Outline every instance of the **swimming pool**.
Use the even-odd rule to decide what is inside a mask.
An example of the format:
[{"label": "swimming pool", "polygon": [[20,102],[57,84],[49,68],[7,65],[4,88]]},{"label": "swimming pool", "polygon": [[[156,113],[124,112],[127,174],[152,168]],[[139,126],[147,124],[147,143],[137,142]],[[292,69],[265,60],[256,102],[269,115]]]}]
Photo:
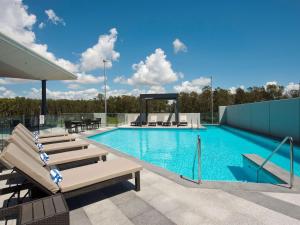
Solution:
[{"label": "swimming pool", "polygon": [[[207,129],[195,130],[197,129],[151,128],[120,128],[104,133],[89,137],[90,139],[152,164],[162,167],[168,170],[185,176],[192,179],[197,179],[197,157],[196,153],[197,147],[197,135],[200,135],[202,148],[201,161],[202,179],[212,181],[253,181],[254,178],[245,171],[242,154],[256,154],[266,158],[270,153],[279,143],[277,140],[261,136],[244,131],[225,126],[207,126]],[[285,145],[271,160],[274,163],[287,170],[289,169],[289,146]],[[300,176],[300,160],[299,147],[295,147],[295,173]]]}]

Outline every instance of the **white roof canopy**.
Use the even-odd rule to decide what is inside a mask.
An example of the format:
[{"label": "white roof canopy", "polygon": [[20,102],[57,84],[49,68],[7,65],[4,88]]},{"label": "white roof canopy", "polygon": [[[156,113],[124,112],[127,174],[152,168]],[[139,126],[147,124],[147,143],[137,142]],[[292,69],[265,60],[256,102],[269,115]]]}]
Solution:
[{"label": "white roof canopy", "polygon": [[10,38],[0,32],[0,77],[5,77],[25,79],[40,80],[72,80],[77,79],[77,76],[54,63],[45,58]]}]

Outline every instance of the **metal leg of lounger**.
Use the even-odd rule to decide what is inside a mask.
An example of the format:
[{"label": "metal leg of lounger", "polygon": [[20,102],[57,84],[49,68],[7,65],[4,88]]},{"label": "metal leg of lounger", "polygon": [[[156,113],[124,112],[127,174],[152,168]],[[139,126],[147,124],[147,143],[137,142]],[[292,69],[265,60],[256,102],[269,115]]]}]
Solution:
[{"label": "metal leg of lounger", "polygon": [[102,155],[104,156],[101,156],[102,161],[106,161],[107,160],[107,156],[106,155]]},{"label": "metal leg of lounger", "polygon": [[135,173],[135,191],[140,191],[140,171],[139,171]]}]

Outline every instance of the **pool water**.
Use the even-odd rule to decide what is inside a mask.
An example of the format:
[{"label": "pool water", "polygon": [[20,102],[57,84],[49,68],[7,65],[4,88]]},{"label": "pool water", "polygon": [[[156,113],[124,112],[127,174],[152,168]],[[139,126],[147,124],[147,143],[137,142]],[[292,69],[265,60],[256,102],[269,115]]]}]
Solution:
[{"label": "pool water", "polygon": [[[197,136],[200,135],[201,139],[201,175],[203,180],[218,181],[253,181],[253,175],[249,175],[249,171],[246,171],[242,154],[256,154],[264,158],[268,156],[272,150],[274,150],[279,143],[279,141],[229,127],[225,126],[207,126],[207,129],[195,130],[197,129],[151,128],[120,128],[90,137],[90,139],[115,149],[139,159],[192,179],[197,179]],[[278,153],[274,155],[271,161],[284,169],[289,170],[289,146],[285,144]],[[295,147],[295,174],[300,175],[300,147]]]}]

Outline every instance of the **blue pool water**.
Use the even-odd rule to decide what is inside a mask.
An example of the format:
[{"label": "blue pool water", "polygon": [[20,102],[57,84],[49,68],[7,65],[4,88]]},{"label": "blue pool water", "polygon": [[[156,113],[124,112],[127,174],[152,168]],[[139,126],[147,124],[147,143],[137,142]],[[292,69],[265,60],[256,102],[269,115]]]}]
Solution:
[{"label": "blue pool water", "polygon": [[[266,158],[270,153],[279,143],[278,141],[268,138],[225,126],[207,126],[207,129],[200,130],[184,129],[133,128],[120,128],[90,137],[90,139],[108,146],[139,159],[164,168],[168,170],[185,176],[192,179],[197,179],[197,157],[196,153],[197,147],[197,135],[200,135],[202,144],[202,160],[202,180],[223,181],[253,181],[254,178],[244,171],[242,154],[247,153],[253,153]],[[271,161],[289,171],[289,146],[285,145],[279,152],[279,154],[274,155]],[[295,146],[295,173],[300,176],[300,148]]]}]

